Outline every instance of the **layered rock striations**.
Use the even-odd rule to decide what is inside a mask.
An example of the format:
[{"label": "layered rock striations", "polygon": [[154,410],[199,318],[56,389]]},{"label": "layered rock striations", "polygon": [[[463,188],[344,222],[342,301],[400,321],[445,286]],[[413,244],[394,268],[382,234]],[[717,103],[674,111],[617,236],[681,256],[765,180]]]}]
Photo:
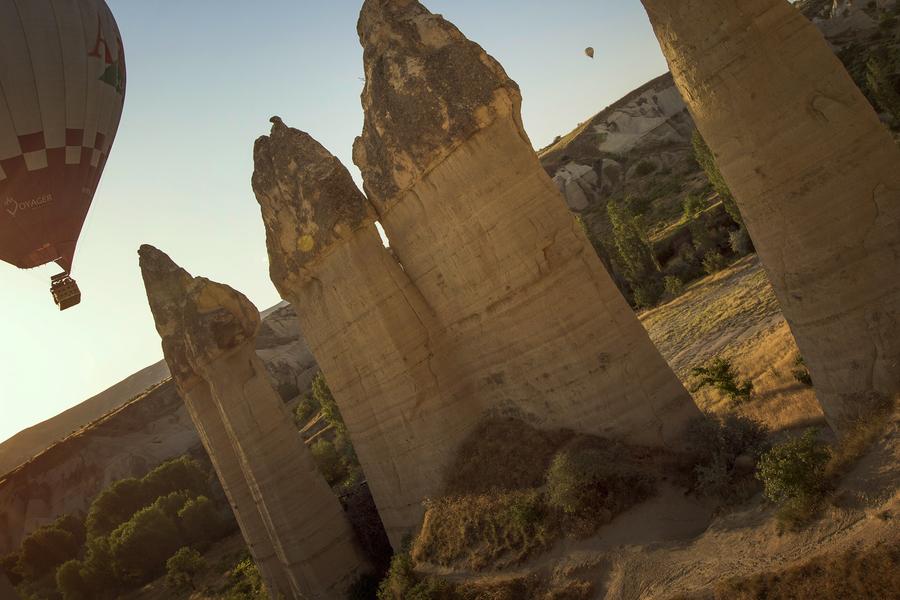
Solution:
[{"label": "layered rock striations", "polygon": [[396,548],[422,517],[422,500],[439,492],[442,481],[442,467],[451,460],[459,437],[476,423],[484,410],[475,393],[459,397],[448,394],[453,380],[462,377],[448,348],[442,328],[394,256],[386,249],[375,227],[375,212],[342,164],[307,133],[290,128],[275,117],[270,135],[259,139],[255,145],[253,187],[260,204],[266,228],[272,279],[282,296],[294,304],[307,339],[339,404],[389,537]]},{"label": "layered rock striations", "polygon": [[456,385],[476,390],[485,406],[516,408],[541,427],[579,430],[648,445],[675,445],[688,420],[698,413],[692,401],[656,349],[612,281],[535,154],[520,120],[520,91],[498,63],[446,21],[412,0],[367,0],[357,25],[364,52],[366,83],[362,98],[365,115],[364,132],[354,145],[354,160],[362,171],[365,189],[406,273],[444,328],[455,349],[461,377]]},{"label": "layered rock striations", "polygon": [[162,344],[165,358],[181,396],[225,492],[249,550],[268,588],[275,597],[289,595],[291,590],[286,573],[281,565],[266,531],[262,518],[242,471],[239,458],[232,445],[207,383],[194,372],[188,361],[182,319],[186,290],[192,285],[193,277],[174,263],[167,255],[150,246],[142,246],[139,252],[141,269],[150,306]]},{"label": "layered rock striations", "polygon": [[246,539],[273,594],[291,598],[331,598],[341,596],[366,566],[340,504],[317,471],[311,456],[291,422],[254,349],[260,322],[259,312],[244,296],[224,285],[192,277],[159,251],[145,245],[141,250],[141,264],[151,304],[167,360],[230,499]]},{"label": "layered rock striations", "polygon": [[814,26],[785,0],[722,1],[711,3],[698,0],[643,0],[676,81],[734,196],[815,382],[817,394],[830,424],[840,429],[874,403],[900,393],[900,152],[878,117]]}]

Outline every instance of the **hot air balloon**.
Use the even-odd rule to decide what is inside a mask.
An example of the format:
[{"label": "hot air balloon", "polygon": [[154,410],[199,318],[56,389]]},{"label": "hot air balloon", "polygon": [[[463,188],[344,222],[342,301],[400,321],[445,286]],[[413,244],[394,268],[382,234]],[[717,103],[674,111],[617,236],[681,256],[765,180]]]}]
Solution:
[{"label": "hot air balloon", "polygon": [[592,59],[594,58],[595,52],[593,47],[587,47],[584,51],[586,56],[587,56]]},{"label": "hot air balloon", "polygon": [[121,36],[113,16],[104,0],[0,0],[0,259],[24,270],[55,261],[64,271],[51,279],[51,291],[61,311],[80,303],[80,291],[70,275],[77,242],[107,160],[120,121],[125,93],[126,70]]}]

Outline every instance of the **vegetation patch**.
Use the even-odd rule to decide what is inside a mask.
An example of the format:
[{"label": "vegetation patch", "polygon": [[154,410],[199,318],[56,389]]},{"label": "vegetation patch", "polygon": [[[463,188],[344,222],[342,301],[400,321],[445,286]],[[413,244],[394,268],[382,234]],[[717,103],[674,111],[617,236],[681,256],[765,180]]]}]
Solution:
[{"label": "vegetation patch", "polygon": [[517,419],[488,419],[463,446],[457,463],[451,468],[445,496],[428,501],[420,535],[412,542],[409,561],[472,570],[498,569],[517,564],[547,549],[564,535],[589,536],[617,515],[653,494],[653,479],[642,462],[648,454],[646,450],[566,431],[540,431]]}]

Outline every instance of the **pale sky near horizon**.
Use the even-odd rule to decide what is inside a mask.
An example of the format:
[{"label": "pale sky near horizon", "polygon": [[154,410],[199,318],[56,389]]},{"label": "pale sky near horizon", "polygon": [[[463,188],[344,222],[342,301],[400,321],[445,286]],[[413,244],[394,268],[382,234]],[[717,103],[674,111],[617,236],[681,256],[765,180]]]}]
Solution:
[{"label": "pale sky near horizon", "polygon": [[[81,306],[59,314],[48,293],[48,279],[58,269],[47,267],[24,272],[0,262],[0,311],[3,317],[0,370],[0,441],[79,403],[162,357],[159,338],[155,331],[137,265],[137,249],[142,242],[158,246],[189,271],[234,286],[264,310],[280,300],[269,279],[263,224],[250,185],[253,139],[267,132],[269,116],[280,115],[287,124],[310,132],[357,174],[350,157],[351,143],[361,130],[362,52],[354,30],[361,0],[154,0],[107,0],[122,30],[128,66],[128,90],[119,133],[79,245],[73,272],[84,292]],[[501,62],[522,88],[524,121],[534,146],[540,148],[667,68],[639,0],[425,0],[430,10],[444,15]],[[596,47],[595,61],[583,55],[585,46]]]}]

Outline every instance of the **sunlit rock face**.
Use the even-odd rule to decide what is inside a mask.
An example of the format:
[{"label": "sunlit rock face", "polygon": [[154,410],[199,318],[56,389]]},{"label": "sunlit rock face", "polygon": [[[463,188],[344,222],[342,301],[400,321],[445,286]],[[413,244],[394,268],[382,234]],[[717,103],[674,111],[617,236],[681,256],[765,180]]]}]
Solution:
[{"label": "sunlit rock face", "polygon": [[[363,100],[366,127],[353,152],[363,174],[368,198],[358,191],[345,167],[309,135],[274,119],[271,134],[256,141],[253,185],[266,225],[271,277],[283,297],[294,303],[307,339],[338,400],[389,536],[395,545],[420,522],[423,500],[440,493],[445,471],[459,446],[487,411],[515,412],[542,426],[571,428],[652,445],[677,446],[687,421],[698,413],[615,287],[535,155],[521,125],[519,90],[496,62],[450,24],[415,2],[365,2],[359,22],[367,79]],[[376,218],[383,224],[392,245],[386,250],[373,226]]]},{"label": "sunlit rock face", "polygon": [[384,245],[374,225],[375,211],[341,163],[305,132],[289,128],[276,118],[270,135],[256,141],[253,185],[266,225],[272,279],[282,296],[293,303],[308,341],[337,400],[390,539],[396,547],[421,519],[423,500],[440,492],[443,466],[451,459],[461,433],[469,430],[484,411],[476,393],[457,397],[449,393],[454,381],[464,376],[457,368],[444,331],[394,255]]},{"label": "sunlit rock face", "polygon": [[366,84],[362,97],[365,119],[364,130],[354,147],[354,160],[361,170],[365,188],[405,272],[445,330],[461,373],[450,393],[470,389],[487,407],[519,411],[541,427],[566,427],[650,445],[675,445],[688,419],[698,414],[691,400],[655,348],[611,280],[537,158],[521,125],[519,89],[498,63],[445,19],[426,10],[419,2],[404,0],[367,0],[357,27],[364,50]]},{"label": "sunlit rock face", "polygon": [[163,343],[166,359],[233,506],[243,532],[268,585],[287,598],[331,598],[341,596],[366,566],[339,502],[315,468],[312,457],[298,435],[255,350],[260,321],[259,312],[243,295],[224,285],[191,276],[159,251],[145,245],[141,250],[141,264],[151,306]]},{"label": "sunlit rock face", "polygon": [[676,81],[734,196],[813,378],[819,399],[830,424],[840,429],[876,403],[896,395],[900,385],[900,152],[878,117],[815,27],[785,0],[723,0],[713,3],[696,0],[643,0]]}]

